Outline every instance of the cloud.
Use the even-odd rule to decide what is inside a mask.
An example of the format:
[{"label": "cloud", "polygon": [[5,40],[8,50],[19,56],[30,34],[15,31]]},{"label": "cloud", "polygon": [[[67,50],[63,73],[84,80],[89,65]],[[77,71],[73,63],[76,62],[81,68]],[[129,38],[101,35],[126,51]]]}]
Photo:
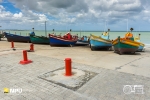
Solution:
[{"label": "cloud", "polygon": [[0,18],[3,20],[7,20],[10,22],[18,23],[29,24],[37,23],[37,25],[41,25],[40,23],[44,24],[44,21],[48,21],[51,25],[63,25],[67,24],[94,23],[94,24],[103,23],[107,20],[110,25],[118,24],[117,23],[121,24],[121,21],[124,20],[128,19],[133,21],[136,22],[140,20],[147,21],[145,20],[150,20],[150,6],[149,8],[150,1],[148,0],[92,0],[94,1],[88,0],[41,0],[9,0],[15,7],[20,9],[22,11],[17,13],[12,13],[8,11],[1,5],[0,7],[0,11],[1,13]]}]

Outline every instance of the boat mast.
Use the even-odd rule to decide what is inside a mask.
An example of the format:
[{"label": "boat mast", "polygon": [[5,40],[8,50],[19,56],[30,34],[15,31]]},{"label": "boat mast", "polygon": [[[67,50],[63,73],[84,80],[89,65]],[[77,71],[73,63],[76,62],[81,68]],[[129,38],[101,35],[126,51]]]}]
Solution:
[{"label": "boat mast", "polygon": [[32,29],[34,33],[34,28],[32,28]]},{"label": "boat mast", "polygon": [[110,29],[108,29],[108,39],[109,37],[109,33]]},{"label": "boat mast", "polygon": [[72,30],[70,28],[70,34]]},{"label": "boat mast", "polygon": [[128,31],[128,18],[127,20],[127,33]]},{"label": "boat mast", "polygon": [[105,33],[106,24],[106,20],[105,22],[104,25],[105,23],[104,27],[104,31]]},{"label": "boat mast", "polygon": [[139,34],[139,41],[140,39],[140,35],[142,34]]},{"label": "boat mast", "polygon": [[46,20],[45,23],[45,36],[47,37],[46,25]]},{"label": "boat mast", "polygon": [[81,28],[80,30],[80,39],[81,37]]},{"label": "boat mast", "polygon": [[53,30],[53,35],[54,33],[54,28]]}]

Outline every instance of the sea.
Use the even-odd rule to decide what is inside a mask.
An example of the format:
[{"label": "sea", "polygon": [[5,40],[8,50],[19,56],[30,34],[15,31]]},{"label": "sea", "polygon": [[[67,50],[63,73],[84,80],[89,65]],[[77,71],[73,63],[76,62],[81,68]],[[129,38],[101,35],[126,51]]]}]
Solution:
[{"label": "sea", "polygon": [[[133,36],[139,36],[137,35],[141,34],[140,37],[142,43],[150,45],[150,33],[149,31],[145,31],[137,32],[133,31],[132,34],[133,32]],[[76,35],[78,34],[79,37],[86,36],[90,36],[90,34],[96,35],[98,36],[102,36],[100,35],[104,32],[102,31],[72,31],[71,34]],[[48,34],[55,33],[57,35],[61,35],[59,34],[63,35],[69,32],[65,31],[53,31],[55,32],[51,31],[47,30],[48,31],[42,30],[34,30],[35,34],[39,36],[48,36]],[[6,30],[4,31],[12,34],[15,34],[24,36],[28,36],[31,31],[32,30]],[[127,32],[128,31],[110,31],[109,34],[111,40],[113,40],[117,38],[118,36],[123,37],[124,37]]]}]

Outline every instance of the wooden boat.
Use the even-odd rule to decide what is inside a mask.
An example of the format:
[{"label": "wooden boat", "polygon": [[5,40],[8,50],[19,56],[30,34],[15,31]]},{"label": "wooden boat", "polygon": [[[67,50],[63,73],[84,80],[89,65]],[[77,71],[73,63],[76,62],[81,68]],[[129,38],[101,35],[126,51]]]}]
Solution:
[{"label": "wooden boat", "polygon": [[5,37],[6,37],[8,42],[12,42],[10,41],[17,42],[32,42],[30,40],[30,36],[22,36],[8,33],[4,32]]},{"label": "wooden boat", "polygon": [[32,43],[37,44],[49,44],[49,38],[48,38],[44,36],[38,36],[34,35],[36,36],[30,35],[30,39]]},{"label": "wooden boat", "polygon": [[51,46],[55,45],[56,46],[71,46],[75,45],[76,41],[77,43],[77,38],[72,36],[69,32],[67,34],[62,37],[61,36],[57,36],[53,34],[49,34],[49,41]]},{"label": "wooden boat", "polygon": [[49,38],[44,36],[39,36],[35,35],[34,28],[32,28],[33,30],[34,31],[30,32],[30,39],[32,43],[37,44],[49,44]]},{"label": "wooden boat", "polygon": [[134,41],[141,43],[140,44],[140,45],[137,51],[143,51],[145,44],[143,44],[140,40],[140,33],[139,36],[134,37]]},{"label": "wooden boat", "polygon": [[116,39],[113,41],[112,40],[112,44],[114,48],[114,52],[119,52],[117,53],[122,54],[126,52],[131,53],[135,53],[138,49],[140,45],[140,43],[135,41],[134,41],[132,33],[128,32],[125,36],[124,38],[120,38],[120,36]]},{"label": "wooden boat", "polygon": [[107,32],[105,32],[100,36],[96,36],[91,34],[90,37],[90,41],[89,39],[90,43],[91,50],[94,50],[96,48],[103,48],[109,50],[110,47],[112,46],[111,41],[109,38],[109,36]]},{"label": "wooden boat", "polygon": [[88,45],[89,43],[89,38],[86,36],[81,37],[83,38],[78,38],[78,42],[77,40],[76,45]]}]

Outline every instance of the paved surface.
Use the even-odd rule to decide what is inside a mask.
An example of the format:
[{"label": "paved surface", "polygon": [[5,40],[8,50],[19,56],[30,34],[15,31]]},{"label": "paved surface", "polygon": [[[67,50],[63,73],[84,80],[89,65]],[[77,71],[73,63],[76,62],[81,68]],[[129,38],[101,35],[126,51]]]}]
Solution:
[{"label": "paved surface", "polygon": [[[14,52],[9,46],[9,42],[1,41],[0,45],[0,90],[1,88],[0,96],[0,100],[150,100],[150,62],[149,64],[150,58],[150,48],[147,47],[146,51],[141,53],[139,52],[134,55],[129,55],[127,54],[123,55],[119,55],[112,52],[114,51],[92,51],[87,47],[71,47],[73,48],[65,47],[51,47],[48,45],[35,45],[35,52],[28,52],[28,58],[34,62],[26,65],[19,64],[19,61],[22,60],[22,49],[28,49],[29,43],[15,43],[16,49]],[[81,87],[75,91],[69,89],[57,84],[46,81],[42,79],[38,78],[39,75],[64,67],[64,58],[71,57],[73,62],[72,65],[76,69],[89,71],[94,72],[98,74]],[[142,85],[144,86],[142,95],[141,92],[136,91],[126,95],[123,91],[125,85]],[[22,93],[18,94],[12,93],[3,94],[3,87],[12,88],[22,88]]]}]

